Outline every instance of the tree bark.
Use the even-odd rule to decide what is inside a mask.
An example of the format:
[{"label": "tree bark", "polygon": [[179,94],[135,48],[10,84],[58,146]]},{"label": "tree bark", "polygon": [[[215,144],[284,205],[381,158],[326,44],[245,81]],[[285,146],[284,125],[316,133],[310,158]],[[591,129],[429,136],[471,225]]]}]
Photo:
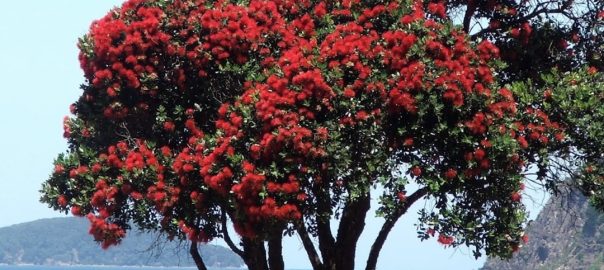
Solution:
[{"label": "tree bark", "polygon": [[335,260],[334,262],[336,247],[335,240],[331,231],[331,222],[332,208],[330,195],[329,178],[324,172],[322,175],[323,182],[319,185],[314,186],[313,190],[317,197],[317,213],[316,217],[317,227],[317,235],[319,242],[319,250],[321,254],[323,270],[335,270]]},{"label": "tree bark", "polygon": [[366,270],[375,270],[376,268],[378,258],[382,248],[390,232],[400,217],[405,214],[410,207],[418,200],[424,196],[428,193],[428,188],[424,187],[416,191],[407,198],[405,203],[396,212],[392,217],[387,219],[383,225],[370,250],[369,256],[367,261]]},{"label": "tree bark", "polygon": [[264,245],[264,241],[257,239],[253,239],[243,238],[242,241],[244,249],[243,248],[244,254],[244,260],[249,270],[268,270],[269,268],[267,262],[266,254],[266,250]]},{"label": "tree bark", "polygon": [[347,203],[343,211],[341,221],[339,226],[336,245],[337,255],[335,258],[336,270],[354,270],[355,262],[356,249],[358,241],[364,229],[366,215],[370,208],[370,194],[368,191],[366,194]]},{"label": "tree bark", "polygon": [[277,230],[270,238],[268,241],[268,261],[270,270],[284,270],[284,262],[282,252],[282,243],[283,237],[282,230]]},{"label": "tree bark", "polygon": [[321,221],[317,220],[317,225],[319,245],[319,249],[321,253],[321,256],[323,260],[323,265],[325,270],[336,270],[334,261],[336,248],[335,245],[335,240],[332,235],[331,231],[330,222],[329,220],[325,221]]},{"label": "tree bark", "polygon": [[323,269],[323,264],[308,233],[304,224],[304,221],[300,221],[300,223],[297,227],[297,231],[299,235],[310,261],[313,268],[315,270]]},{"label": "tree bark", "polygon": [[475,2],[477,0],[471,0],[470,2],[469,0],[466,9],[466,10],[463,21],[463,28],[466,33],[469,33],[470,29],[470,25],[472,17],[474,14],[477,8],[477,6]]},{"label": "tree bark", "polygon": [[198,243],[194,241],[191,241],[190,252],[191,255],[196,265],[198,270],[207,270],[207,268],[199,252],[198,247]]}]

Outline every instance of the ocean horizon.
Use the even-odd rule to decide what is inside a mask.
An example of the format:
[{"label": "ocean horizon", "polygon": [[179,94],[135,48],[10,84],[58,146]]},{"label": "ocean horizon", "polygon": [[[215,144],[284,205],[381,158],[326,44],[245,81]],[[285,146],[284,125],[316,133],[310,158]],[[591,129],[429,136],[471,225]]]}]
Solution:
[{"label": "ocean horizon", "polygon": [[[193,270],[197,269],[196,267],[174,266],[165,266],[161,267],[151,266],[115,266],[93,265],[64,265],[56,266],[34,265],[0,265],[0,270],[59,270],[63,269],[80,270],[131,270],[135,269],[154,270],[181,269],[188,269]],[[239,269],[244,270],[248,268],[218,268],[208,267],[208,270],[234,270]],[[290,270],[309,270],[307,269],[287,269]]]},{"label": "ocean horizon", "polygon": [[[59,270],[63,269],[82,270],[128,270],[133,269],[156,270],[179,269],[189,269],[193,270],[197,269],[196,267],[174,266],[122,266],[88,265],[63,265],[57,266],[35,265],[0,265],[0,270]],[[247,268],[216,268],[208,267],[208,270],[224,270],[243,269]]]}]

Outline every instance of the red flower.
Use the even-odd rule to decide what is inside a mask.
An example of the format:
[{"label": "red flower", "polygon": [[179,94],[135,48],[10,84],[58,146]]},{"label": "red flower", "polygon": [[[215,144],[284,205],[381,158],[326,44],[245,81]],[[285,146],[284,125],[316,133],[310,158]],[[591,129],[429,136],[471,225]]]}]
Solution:
[{"label": "red flower", "polygon": [[102,168],[101,164],[97,163],[95,163],[92,167],[92,172],[96,174],[100,172]]},{"label": "red flower", "polygon": [[243,171],[247,173],[251,173],[255,170],[255,166],[251,163],[247,161],[244,161],[243,164]]},{"label": "red flower", "polygon": [[452,236],[448,236],[441,234],[439,234],[438,241],[440,243],[443,245],[447,246],[452,244],[454,242],[454,238]]},{"label": "red flower", "polygon": [[195,169],[193,165],[189,164],[185,164],[183,167],[183,171],[186,173],[188,173],[194,171],[194,169]]},{"label": "red flower", "polygon": [[117,94],[116,90],[112,87],[108,87],[106,91],[107,95],[110,97],[116,97],[117,95]]},{"label": "red flower", "polygon": [[199,193],[197,191],[193,191],[190,193],[190,197],[192,201],[197,201],[199,197]]},{"label": "red flower", "polygon": [[517,139],[518,142],[521,147],[521,148],[525,149],[528,148],[528,143],[525,137],[521,136],[520,135]]},{"label": "red flower", "polygon": [[80,217],[82,216],[81,209],[79,206],[72,206],[70,212],[71,210],[72,215]]},{"label": "red flower", "polygon": [[412,166],[411,172],[413,176],[418,177],[422,174],[422,169],[418,166],[414,166],[413,168]]},{"label": "red flower", "polygon": [[195,110],[191,108],[188,108],[185,113],[186,115],[190,117],[194,115]]},{"label": "red flower", "polygon": [[349,88],[348,87],[345,91],[344,89],[343,95],[346,97],[350,98],[354,98],[356,94],[355,91]]},{"label": "red flower", "polygon": [[129,195],[135,200],[139,200],[143,199],[143,195],[141,193],[137,192],[133,192]]},{"label": "red flower", "polygon": [[257,158],[258,158],[261,150],[261,146],[257,144],[255,144],[250,147],[250,150],[252,157]]},{"label": "red flower", "polygon": [[428,6],[428,11],[433,14],[437,16],[442,18],[446,18],[446,11],[444,3],[440,2],[438,3],[430,3]]},{"label": "red flower", "polygon": [[70,178],[74,178],[78,176],[78,171],[76,169],[72,169],[69,174]]},{"label": "red flower", "polygon": [[166,146],[162,146],[164,147],[161,147],[161,152],[163,156],[168,157],[172,155],[170,148],[171,147]]},{"label": "red flower", "polygon": [[598,69],[596,67],[590,66],[587,71],[589,73],[587,74],[593,75],[597,73],[598,71]]},{"label": "red flower", "polygon": [[408,147],[409,147],[413,146],[414,142],[413,138],[406,138],[403,142],[403,146]]},{"label": "red flower", "polygon": [[314,12],[317,17],[317,18],[321,18],[326,15],[327,11],[326,10],[326,6],[325,2],[318,2],[320,3],[315,6]]},{"label": "red flower", "polygon": [[397,198],[398,198],[400,202],[405,202],[407,198],[406,196],[406,192],[402,191],[397,193]]},{"label": "red flower", "polygon": [[56,165],[55,166],[54,173],[57,174],[62,174],[64,171],[64,167],[62,165],[58,164]]},{"label": "red flower", "polygon": [[367,119],[368,117],[368,115],[366,111],[360,111],[356,113],[355,118],[360,121],[363,121]]},{"label": "red flower", "polygon": [[485,151],[482,149],[477,149],[474,153],[474,158],[479,161],[484,159],[484,158],[486,155]]},{"label": "red flower", "polygon": [[60,207],[65,208],[67,206],[68,202],[65,196],[64,195],[60,195],[57,199],[57,203]]},{"label": "red flower", "polygon": [[457,171],[454,169],[451,168],[449,169],[445,172],[445,177],[449,179],[453,179],[454,178],[457,176]]},{"label": "red flower", "polygon": [[520,193],[519,192],[515,192],[513,193],[512,193],[511,197],[510,197],[513,202],[520,202],[522,197]]},{"label": "red flower", "polygon": [[163,123],[163,128],[165,131],[172,132],[175,130],[175,125],[174,123],[170,121],[167,121]]},{"label": "red flower", "polygon": [[518,28],[514,28],[509,31],[511,32],[509,32],[511,37],[515,38],[519,38],[520,36],[520,29]]},{"label": "red flower", "polygon": [[221,105],[218,111],[218,115],[222,117],[225,117],[228,110],[229,106],[227,103],[223,103],[225,104]]}]

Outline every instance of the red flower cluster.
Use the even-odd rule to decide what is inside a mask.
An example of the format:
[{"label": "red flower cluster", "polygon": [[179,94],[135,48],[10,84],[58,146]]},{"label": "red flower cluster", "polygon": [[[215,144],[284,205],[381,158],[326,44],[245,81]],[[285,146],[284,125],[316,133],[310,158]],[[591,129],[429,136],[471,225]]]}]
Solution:
[{"label": "red flower cluster", "polygon": [[520,27],[511,29],[509,33],[511,37],[520,40],[521,44],[526,44],[528,43],[532,33],[532,28],[531,26],[528,22],[524,22]]},{"label": "red flower cluster", "polygon": [[437,241],[441,244],[447,246],[451,245],[454,241],[454,237],[445,235],[443,234],[439,234],[438,239]]},{"label": "red flower cluster", "polygon": [[523,121],[518,121],[514,123],[514,128],[509,131],[510,135],[517,140],[520,146],[525,149],[530,147],[532,145],[536,147],[546,146],[553,140],[560,141],[564,140],[563,126],[562,128],[559,123],[550,120],[548,115],[539,109],[527,108],[523,115],[524,117]]},{"label": "red flower cluster", "polygon": [[89,233],[94,236],[95,241],[100,241],[103,249],[106,249],[111,246],[118,244],[125,235],[125,230],[116,224],[106,222],[106,218],[98,217],[92,214],[90,214],[87,216],[91,224]]},{"label": "red flower cluster", "polygon": [[[64,120],[65,135],[75,147],[82,145],[93,154],[81,153],[56,165],[53,179],[70,178],[89,193],[81,195],[62,184],[61,196],[52,197],[61,208],[70,207],[76,215],[89,214],[91,233],[106,246],[118,243],[125,231],[117,225],[106,223],[109,218],[137,211],[134,207],[146,207],[160,218],[162,229],[203,243],[217,236],[212,227],[216,212],[226,211],[239,233],[247,238],[259,235],[267,223],[296,221],[317,211],[313,192],[329,187],[346,196],[352,182],[347,178],[359,174],[373,181],[383,168],[369,170],[365,164],[387,164],[387,159],[401,152],[418,160],[408,171],[416,182],[437,181],[454,186],[508,165],[495,163],[497,136],[512,136],[521,147],[544,145],[555,136],[560,137],[560,128],[537,109],[526,110],[526,119],[518,120],[515,126],[506,125],[511,118],[519,118],[513,94],[507,89],[497,90],[491,61],[499,57],[498,47],[486,41],[474,46],[462,31],[449,28],[443,23],[446,13],[444,2],[425,3],[417,0],[411,8],[397,1],[375,4],[347,0],[331,2],[251,0],[245,5],[224,1],[184,0],[180,1],[131,0],[93,24],[89,34],[80,41],[81,64],[89,83],[73,111],[76,117]],[[445,245],[454,244],[454,238],[441,234],[438,241]],[[391,193],[402,203],[407,199],[401,188]],[[366,144],[376,144],[372,152],[354,152]],[[519,37],[530,36],[529,26],[521,28]],[[515,153],[512,163],[522,164],[521,156]],[[505,201],[513,191],[505,189]],[[505,172],[516,173],[515,167]]]}]

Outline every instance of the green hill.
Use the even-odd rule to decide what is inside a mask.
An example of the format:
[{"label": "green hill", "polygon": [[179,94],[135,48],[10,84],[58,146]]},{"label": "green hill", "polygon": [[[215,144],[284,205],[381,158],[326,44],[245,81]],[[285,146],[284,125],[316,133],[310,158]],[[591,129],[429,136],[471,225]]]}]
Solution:
[{"label": "green hill", "polygon": [[[194,266],[189,256],[188,245],[180,244],[176,242],[156,242],[165,239],[153,234],[132,230],[119,246],[103,250],[96,244],[88,233],[88,221],[83,218],[54,218],[52,219],[43,219],[31,222],[0,228],[0,264],[28,264],[51,265],[79,264],[84,265],[124,265],[133,266],[137,265],[156,266]],[[240,267],[243,263],[239,257],[228,249],[218,245],[201,245],[200,250],[203,258],[207,265],[213,267]]]}]

